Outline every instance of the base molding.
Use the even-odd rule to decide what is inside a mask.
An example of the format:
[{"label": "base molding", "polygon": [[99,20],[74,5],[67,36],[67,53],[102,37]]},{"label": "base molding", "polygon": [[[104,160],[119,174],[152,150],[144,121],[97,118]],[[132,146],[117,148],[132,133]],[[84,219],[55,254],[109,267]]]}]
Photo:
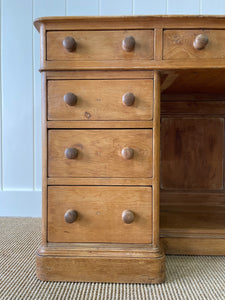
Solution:
[{"label": "base molding", "polygon": [[[60,281],[83,282],[100,282],[123,283],[162,283],[165,279],[165,254],[160,250],[149,248],[148,252],[145,246],[142,252],[141,247],[137,249],[137,247],[133,254],[130,244],[126,252],[126,246],[123,244],[123,251],[118,251],[118,255],[115,255],[116,247],[108,248],[97,255],[97,248],[94,255],[90,252],[87,256],[87,250],[84,250],[84,257],[80,248],[78,251],[76,256],[75,254],[76,250],[70,248],[66,256],[66,249],[60,254],[62,248],[60,245],[53,255],[53,249],[43,246],[39,248],[36,256],[37,276],[40,280],[49,281]],[[58,247],[54,245],[54,250]],[[109,255],[111,250],[113,255]]]}]

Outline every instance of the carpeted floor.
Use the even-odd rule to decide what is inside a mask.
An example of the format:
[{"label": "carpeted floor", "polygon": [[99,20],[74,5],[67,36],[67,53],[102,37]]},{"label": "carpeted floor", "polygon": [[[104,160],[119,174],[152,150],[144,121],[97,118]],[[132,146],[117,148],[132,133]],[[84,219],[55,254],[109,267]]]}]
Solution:
[{"label": "carpeted floor", "polygon": [[210,299],[221,300],[225,300],[225,257],[193,256],[167,256],[166,267],[166,283],[157,285],[138,284],[69,283],[53,282],[42,282],[37,279],[35,273],[35,252],[40,243],[40,231],[41,227],[40,219],[36,218],[0,218],[0,300],[17,299],[36,299],[40,300],[45,299],[88,299],[93,300],[97,299],[112,300],[116,299],[125,300],[165,299],[174,300],[178,299],[187,300],[185,299],[201,300]]}]

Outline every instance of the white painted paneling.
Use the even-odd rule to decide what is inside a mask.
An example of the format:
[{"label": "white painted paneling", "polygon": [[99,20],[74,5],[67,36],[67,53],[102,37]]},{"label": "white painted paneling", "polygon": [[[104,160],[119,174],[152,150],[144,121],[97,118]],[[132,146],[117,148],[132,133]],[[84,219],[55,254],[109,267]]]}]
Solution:
[{"label": "white painted paneling", "polygon": [[167,14],[184,14],[188,15],[193,14],[200,14],[200,2],[195,0],[182,1],[180,0],[167,0]]},{"label": "white painted paneling", "polygon": [[66,2],[66,15],[71,16],[83,16],[98,15],[99,13],[99,0],[65,0]]},{"label": "white painted paneling", "polygon": [[1,192],[0,193],[0,216],[10,216],[17,217],[15,216],[28,217],[41,217],[41,191],[3,191]]},{"label": "white painted paneling", "polygon": [[[41,75],[39,71],[40,63],[40,36],[36,29],[33,26],[33,65],[34,83],[33,87],[34,91],[34,138],[33,136],[34,144],[34,186],[35,190],[41,189],[41,178],[42,172],[41,155],[42,157],[41,148]],[[65,0],[34,0],[33,5],[33,20],[39,17],[50,16],[64,16],[66,7],[65,4]]]},{"label": "white painted paneling", "polygon": [[100,0],[100,15],[104,16],[105,15],[132,15],[133,13],[133,5],[132,0],[122,0],[124,1],[118,0]]},{"label": "white painted paneling", "polygon": [[147,15],[162,14],[166,14],[167,12],[167,0],[159,0],[155,1],[145,0],[133,0],[133,14],[136,15]]},{"label": "white painted paneling", "polygon": [[225,15],[225,1],[223,0],[200,0],[201,2],[201,12],[202,14],[211,15],[215,14],[216,15]]},{"label": "white painted paneling", "polygon": [[2,65],[2,134],[2,141],[3,161],[2,165],[3,175],[3,189],[8,190],[33,189],[33,89],[32,66],[32,1],[28,0],[19,1],[17,0],[2,0],[2,43],[1,47],[2,53],[1,61]]}]

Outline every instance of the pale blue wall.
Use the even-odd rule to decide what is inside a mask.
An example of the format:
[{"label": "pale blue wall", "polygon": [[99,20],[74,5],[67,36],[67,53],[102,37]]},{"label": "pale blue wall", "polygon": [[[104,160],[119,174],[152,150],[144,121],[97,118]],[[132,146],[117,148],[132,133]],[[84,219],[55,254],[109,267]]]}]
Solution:
[{"label": "pale blue wall", "polygon": [[0,216],[41,216],[41,103],[39,64],[39,35],[33,27],[32,22],[35,18],[42,16],[91,15],[116,15],[169,14],[225,14],[225,0],[191,0],[187,1],[177,0],[55,0],[1,0],[0,4],[1,8],[1,62],[0,83],[1,87],[0,102],[0,112],[1,116],[0,129]]}]

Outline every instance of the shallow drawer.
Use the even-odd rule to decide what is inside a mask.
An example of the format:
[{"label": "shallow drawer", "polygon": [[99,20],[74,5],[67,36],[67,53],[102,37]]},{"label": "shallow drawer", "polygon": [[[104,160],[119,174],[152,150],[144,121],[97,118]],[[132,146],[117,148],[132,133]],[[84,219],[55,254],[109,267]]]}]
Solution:
[{"label": "shallow drawer", "polygon": [[225,30],[200,30],[164,30],[164,38],[163,59],[168,60],[175,60],[187,58],[192,59],[220,58],[225,58]]},{"label": "shallow drawer", "polygon": [[[62,186],[50,186],[48,189],[48,242],[85,242],[140,243],[152,243],[152,191],[151,187],[125,187],[109,186],[105,187],[101,186],[92,186],[86,187],[78,186],[74,187]],[[124,222],[132,222],[128,224]]]},{"label": "shallow drawer", "polygon": [[152,129],[128,130],[106,130],[50,130],[48,133],[48,177],[107,177],[152,177]]},{"label": "shallow drawer", "polygon": [[48,81],[48,119],[51,120],[152,120],[153,88],[153,79],[131,79],[129,80],[64,80]]},{"label": "shallow drawer", "polygon": [[[130,30],[124,31],[118,30],[116,31],[51,31],[47,33],[47,60],[53,60],[58,61],[63,60],[70,61],[90,61],[113,60],[147,60],[153,59],[153,30]],[[128,37],[125,41],[129,51],[124,50],[122,46],[123,40]],[[131,41],[128,40],[131,35],[135,39]]]}]

